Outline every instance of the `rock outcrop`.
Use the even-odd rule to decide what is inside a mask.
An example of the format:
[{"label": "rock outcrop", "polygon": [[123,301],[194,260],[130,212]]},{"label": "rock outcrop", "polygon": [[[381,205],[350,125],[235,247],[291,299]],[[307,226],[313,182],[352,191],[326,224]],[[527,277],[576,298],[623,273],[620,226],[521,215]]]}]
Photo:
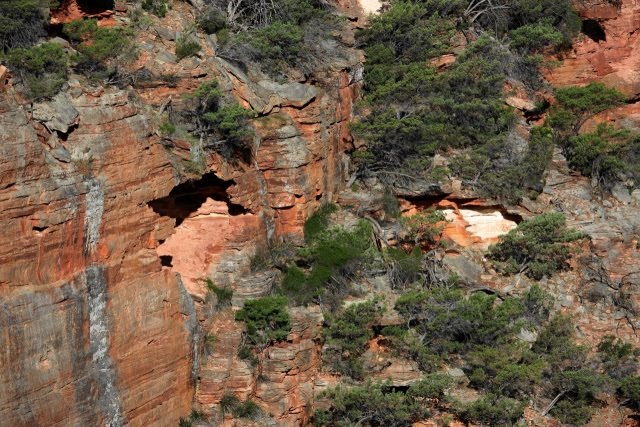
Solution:
[{"label": "rock outcrop", "polygon": [[[29,107],[12,84],[0,86],[0,223],[4,232],[0,238],[0,320],[1,330],[0,417],[9,425],[174,425],[191,411],[201,354],[200,328],[211,324],[203,308],[207,288],[197,279],[210,276],[238,290],[233,304],[269,291],[273,277],[248,278],[249,260],[258,247],[279,236],[298,235],[305,219],[324,200],[331,200],[348,174],[345,150],[351,142],[348,124],[360,81],[361,59],[355,51],[309,82],[279,83],[242,74],[215,58],[214,45],[202,35],[203,56],[177,62],[171,51],[176,37],[165,37],[188,28],[192,6],[177,2],[165,21],[171,27],[139,34],[140,57],[133,71],[146,75],[174,74],[179,82],[173,87],[157,79],[121,90],[92,87],[79,76],[71,77],[68,89],[53,100]],[[181,96],[209,78],[218,78],[223,89],[261,114],[256,121],[254,160],[249,164],[228,164],[215,154],[205,153],[204,172],[217,180],[210,193],[198,186],[199,178],[187,170],[193,149],[187,141],[160,139],[156,133],[159,109],[169,98],[179,110]],[[256,385],[253,375],[242,375],[241,363],[224,367],[240,388],[256,386],[255,396],[281,420],[304,420],[317,348],[303,327],[287,349],[269,349],[268,385]],[[87,16],[126,18],[117,11],[87,11],[79,2],[69,1],[53,16],[56,23]],[[172,191],[191,178],[199,194],[182,194],[181,211],[171,210]],[[204,361],[197,401],[214,403],[221,396],[207,389],[208,361]],[[238,334],[241,326],[231,321]]]},{"label": "rock outcrop", "polygon": [[[146,202],[170,191],[177,182],[164,148],[150,141],[149,123],[125,91],[109,90],[98,96],[80,92],[32,112],[12,100],[11,93],[2,94],[0,121],[0,207],[3,232],[0,247],[0,323],[3,329],[0,383],[0,413],[6,425],[164,425],[177,422],[179,415],[188,412],[191,406],[195,321],[193,304],[175,274],[162,269],[153,243],[158,219]],[[55,118],[69,118],[55,125],[37,111],[53,110]]]},{"label": "rock outcrop", "polygon": [[640,5],[634,0],[609,1],[605,0],[574,1],[576,8],[583,20],[582,33],[575,42],[572,51],[561,58],[562,62],[560,66],[551,68],[546,72],[546,78],[555,86],[583,84],[593,81],[599,81],[609,86],[616,87],[631,99],[640,95],[640,74],[637,65],[640,55],[640,47],[638,30],[639,24]]}]

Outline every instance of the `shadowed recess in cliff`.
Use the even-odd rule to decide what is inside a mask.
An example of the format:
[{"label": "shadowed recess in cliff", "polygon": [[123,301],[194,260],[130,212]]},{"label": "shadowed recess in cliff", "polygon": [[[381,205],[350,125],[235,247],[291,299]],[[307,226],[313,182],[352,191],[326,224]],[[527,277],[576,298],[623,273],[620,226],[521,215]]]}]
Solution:
[{"label": "shadowed recess in cliff", "polygon": [[582,27],[581,32],[596,42],[606,41],[606,34],[603,28],[600,23],[596,20],[591,19],[587,19],[582,21]]},{"label": "shadowed recess in cliff", "polygon": [[89,15],[98,14],[110,10],[114,10],[115,6],[114,0],[77,0],[78,8],[84,13]]},{"label": "shadowed recess in cliff", "polygon": [[176,219],[176,226],[179,226],[187,218],[199,209],[208,198],[218,201],[222,201],[227,204],[230,215],[234,216],[249,213],[243,206],[232,203],[227,193],[227,189],[233,184],[233,181],[225,181],[219,178],[213,173],[208,173],[203,175],[201,179],[186,182],[175,187],[167,197],[162,198],[151,201],[149,205],[155,212],[163,216],[171,217]]}]

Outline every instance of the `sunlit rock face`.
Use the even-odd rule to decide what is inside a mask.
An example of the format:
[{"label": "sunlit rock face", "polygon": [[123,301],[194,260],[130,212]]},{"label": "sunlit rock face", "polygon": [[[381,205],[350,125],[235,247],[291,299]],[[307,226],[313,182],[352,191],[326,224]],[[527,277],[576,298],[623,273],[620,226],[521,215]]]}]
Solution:
[{"label": "sunlit rock face", "polygon": [[487,249],[489,245],[498,241],[499,236],[506,234],[518,224],[515,221],[506,219],[499,210],[492,210],[480,211],[462,208],[460,209],[444,209],[443,212],[449,222],[445,227],[444,236],[450,239],[462,247],[475,246]]},{"label": "sunlit rock face", "polygon": [[382,2],[379,0],[360,0],[360,3],[366,14],[373,14],[378,13],[380,9],[382,6]]},{"label": "sunlit rock face", "polygon": [[634,0],[623,0],[616,2],[602,0],[574,1],[575,6],[583,20],[582,33],[574,44],[572,51],[563,54],[559,67],[550,67],[545,73],[548,80],[555,86],[577,85],[597,81],[618,89],[630,98],[636,98],[640,92],[640,71],[637,65],[640,58],[640,35],[637,30],[640,25],[640,4]]}]

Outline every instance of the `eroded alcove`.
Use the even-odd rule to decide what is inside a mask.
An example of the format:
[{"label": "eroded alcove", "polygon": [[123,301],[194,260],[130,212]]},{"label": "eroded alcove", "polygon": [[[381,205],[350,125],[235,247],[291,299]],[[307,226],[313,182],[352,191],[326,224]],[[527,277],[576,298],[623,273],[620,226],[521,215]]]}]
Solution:
[{"label": "eroded alcove", "polygon": [[160,241],[156,250],[162,266],[180,274],[187,291],[192,295],[204,298],[208,289],[201,279],[210,278],[219,284],[222,277],[229,277],[228,284],[246,268],[257,243],[261,243],[266,237],[264,225],[259,216],[232,202],[227,191],[234,181],[225,181],[219,178],[213,173],[207,173],[200,179],[187,182],[176,186],[167,196],[149,202],[150,208],[159,215],[175,219],[175,226],[171,235]]},{"label": "eroded alcove", "polygon": [[581,30],[583,34],[584,34],[594,41],[597,42],[602,42],[606,41],[606,34],[602,26],[599,21],[591,19],[586,19],[582,21],[582,26]]}]

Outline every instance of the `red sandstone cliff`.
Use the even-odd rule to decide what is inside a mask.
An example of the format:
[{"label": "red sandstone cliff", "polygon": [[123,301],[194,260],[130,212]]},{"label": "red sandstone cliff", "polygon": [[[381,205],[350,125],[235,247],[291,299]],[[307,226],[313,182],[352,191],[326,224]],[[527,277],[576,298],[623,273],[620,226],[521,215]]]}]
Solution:
[{"label": "red sandstone cliff", "polygon": [[[200,355],[199,320],[206,320],[197,302],[204,292],[196,278],[225,276],[234,287],[256,246],[275,236],[298,232],[308,214],[323,200],[332,198],[346,175],[344,151],[350,140],[347,124],[357,89],[360,57],[356,54],[317,77],[314,83],[277,84],[268,80],[253,80],[215,58],[210,39],[200,36],[204,55],[177,63],[172,53],[175,41],[159,36],[187,28],[193,11],[186,3],[176,3],[168,18],[140,36],[141,58],[136,67],[155,73],[175,72],[180,83],[173,89],[161,83],[126,89],[92,87],[79,76],[72,76],[69,89],[50,102],[34,106],[22,103],[18,88],[9,84],[0,95],[0,264],[0,420],[10,426],[55,425],[174,425],[191,410]],[[187,142],[160,140],[156,134],[160,105],[173,96],[178,109],[181,95],[213,77],[263,116],[257,123],[255,162],[236,166],[226,164],[213,154],[205,156],[205,173],[213,177],[211,186],[196,184],[179,195],[171,192],[193,175],[185,172],[190,148]],[[171,200],[189,193],[203,199],[186,211],[172,210]],[[75,1],[53,17],[61,22],[79,10]],[[124,17],[112,10],[103,14]],[[235,205],[242,213],[230,212]]]},{"label": "red sandstone cliff", "polygon": [[[298,237],[305,219],[321,201],[334,199],[345,181],[349,166],[343,151],[352,143],[347,126],[360,81],[360,58],[357,53],[308,82],[277,83],[245,73],[216,57],[210,38],[200,36],[204,55],[177,63],[172,53],[177,32],[189,26],[191,7],[179,2],[166,19],[140,35],[141,57],[136,66],[158,75],[171,72],[180,78],[175,88],[159,82],[124,90],[93,88],[72,78],[69,90],[54,101],[30,108],[22,103],[11,84],[0,96],[0,245],[0,368],[0,418],[9,425],[174,425],[191,411],[193,401],[208,413],[214,413],[225,390],[243,397],[250,395],[281,425],[299,425],[306,422],[315,395],[337,379],[321,373],[318,340],[321,313],[293,310],[294,329],[286,343],[264,351],[261,377],[236,356],[242,329],[229,312],[217,313],[212,321],[201,276],[235,288],[233,306],[241,306],[245,298],[267,294],[274,276],[250,273],[249,260],[259,246],[277,236]],[[638,197],[610,198],[605,206],[591,194],[589,181],[571,174],[557,155],[547,187],[538,202],[519,208],[523,216],[562,205],[572,224],[595,235],[593,252],[608,264],[614,289],[601,291],[602,283],[570,273],[558,277],[547,286],[560,297],[560,309],[580,314],[580,332],[592,340],[613,331],[635,343],[637,323],[626,311],[587,301],[587,290],[596,289],[607,302],[624,297],[634,307],[638,307],[637,251],[633,251]],[[191,147],[187,141],[161,139],[156,132],[160,108],[170,99],[174,109],[181,109],[180,96],[214,76],[224,89],[263,116],[255,121],[256,137],[254,162],[229,166],[213,153],[205,157],[205,177],[188,184]],[[550,70],[547,78],[556,85],[585,83],[597,79],[622,90],[633,100],[638,97],[637,52],[638,5],[632,0],[623,0],[619,6],[597,1],[579,3],[583,18],[598,21],[607,38],[598,42],[584,35],[561,67]],[[482,224],[511,225],[498,211],[449,204],[455,221],[447,228],[448,237],[458,246],[448,261],[488,285],[510,293],[510,286],[460,261],[460,254],[474,260],[474,246],[485,246],[496,236],[483,236]],[[379,375],[413,379],[413,367],[394,362]],[[609,120],[630,120],[638,115],[634,104],[606,114]],[[200,327],[217,337],[211,354],[202,357]],[[350,15],[360,16],[352,2],[342,2]],[[470,219],[483,210],[491,216],[487,221]],[[372,343],[371,358],[383,358]]]}]

